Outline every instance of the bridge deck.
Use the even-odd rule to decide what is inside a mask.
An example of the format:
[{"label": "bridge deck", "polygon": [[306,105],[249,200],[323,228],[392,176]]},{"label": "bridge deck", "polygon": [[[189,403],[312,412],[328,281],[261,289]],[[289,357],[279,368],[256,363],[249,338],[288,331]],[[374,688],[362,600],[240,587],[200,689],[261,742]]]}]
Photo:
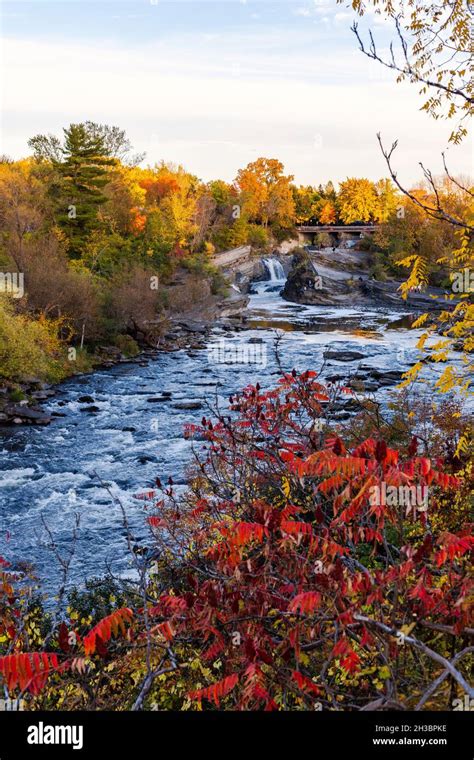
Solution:
[{"label": "bridge deck", "polygon": [[337,232],[352,233],[369,232],[367,233],[375,232],[380,225],[372,225],[301,225],[296,228],[298,232],[314,234],[320,232]]}]

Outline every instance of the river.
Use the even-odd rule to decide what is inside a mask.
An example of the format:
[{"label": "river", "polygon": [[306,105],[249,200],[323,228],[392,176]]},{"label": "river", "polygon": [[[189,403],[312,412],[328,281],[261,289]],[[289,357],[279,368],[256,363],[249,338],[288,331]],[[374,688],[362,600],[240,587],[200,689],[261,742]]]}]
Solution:
[{"label": "river", "polygon": [[[104,573],[108,564],[116,573],[126,573],[129,566],[120,510],[111,498],[105,483],[126,507],[137,544],[146,540],[142,503],[133,495],[152,486],[157,475],[164,481],[170,474],[183,488],[191,455],[190,442],[183,438],[183,425],[210,414],[206,404],[217,401],[225,408],[229,395],[257,379],[264,388],[274,384],[279,373],[274,348],[276,331],[284,331],[279,353],[283,368],[301,370],[319,368],[325,350],[356,350],[364,355],[363,364],[383,369],[405,369],[416,356],[415,344],[420,331],[407,330],[403,314],[382,308],[341,308],[301,306],[284,301],[279,295],[282,285],[278,270],[272,270],[273,280],[257,284],[248,304],[249,321],[245,330],[228,332],[217,326],[213,329],[207,350],[184,350],[162,354],[145,366],[130,362],[64,382],[45,408],[60,415],[47,427],[24,426],[0,429],[0,555],[31,563],[46,587],[53,587],[59,576],[59,567],[50,547],[44,523],[49,526],[60,552],[68,552],[76,513],[81,519],[70,579],[77,583]],[[348,364],[333,360],[328,363],[326,375],[358,366],[360,360]],[[97,412],[83,411],[89,404],[77,400],[84,395],[91,396]],[[195,409],[176,408],[186,403],[203,405]],[[382,400],[391,389],[383,387],[376,397]]]}]

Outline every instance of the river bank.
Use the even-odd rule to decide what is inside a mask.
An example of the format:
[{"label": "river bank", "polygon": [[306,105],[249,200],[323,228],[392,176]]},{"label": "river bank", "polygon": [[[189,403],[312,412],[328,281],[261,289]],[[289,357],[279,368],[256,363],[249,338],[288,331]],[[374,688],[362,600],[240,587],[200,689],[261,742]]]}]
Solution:
[{"label": "river bank", "polygon": [[212,326],[218,322],[232,329],[232,321],[238,322],[249,298],[231,287],[225,294],[213,294],[206,278],[201,278],[197,295],[191,296],[191,274],[183,271],[176,273],[172,282],[166,289],[168,301],[182,306],[177,309],[170,308],[163,316],[158,316],[153,326],[156,340],[151,341],[144,330],[134,334],[137,350],[136,355],[130,356],[115,345],[101,345],[87,359],[89,371],[75,370],[72,361],[70,376],[56,384],[49,383],[37,377],[25,377],[15,382],[0,382],[0,426],[17,425],[49,425],[53,418],[44,410],[44,403],[55,396],[62,383],[68,380],[122,364],[133,364],[144,367],[160,353],[203,348]]}]

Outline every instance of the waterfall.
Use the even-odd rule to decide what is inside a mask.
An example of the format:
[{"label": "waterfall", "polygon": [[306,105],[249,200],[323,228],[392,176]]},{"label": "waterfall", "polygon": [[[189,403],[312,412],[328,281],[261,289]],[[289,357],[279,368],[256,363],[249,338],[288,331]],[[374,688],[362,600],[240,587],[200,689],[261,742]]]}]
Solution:
[{"label": "waterfall", "polygon": [[270,282],[283,282],[286,278],[284,270],[282,264],[277,259],[273,258],[264,258],[263,262],[269,274],[269,278]]}]

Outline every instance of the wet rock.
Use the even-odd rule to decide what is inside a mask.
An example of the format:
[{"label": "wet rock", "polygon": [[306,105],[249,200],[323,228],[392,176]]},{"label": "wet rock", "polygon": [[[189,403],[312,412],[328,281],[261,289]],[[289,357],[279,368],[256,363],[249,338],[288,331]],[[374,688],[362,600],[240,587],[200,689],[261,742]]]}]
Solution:
[{"label": "wet rock", "polygon": [[177,322],[177,325],[184,331],[191,333],[199,333],[204,334],[207,332],[208,328],[206,324],[202,322],[196,321],[189,320]]},{"label": "wet rock", "polygon": [[365,383],[365,391],[370,392],[374,392],[378,390],[379,386],[377,383]]},{"label": "wet rock", "polygon": [[136,432],[137,429],[136,428],[132,426],[133,427],[126,427],[122,428],[122,432],[132,432],[130,433]]},{"label": "wet rock", "polygon": [[31,395],[35,400],[40,401],[47,400],[47,399],[52,397],[56,394],[54,390],[44,390],[46,391],[41,391],[33,392]]},{"label": "wet rock", "polygon": [[337,350],[333,351],[328,351],[324,352],[323,357],[326,359],[334,359],[338,361],[345,362],[355,361],[361,359],[365,358],[365,355],[357,351],[345,350]]},{"label": "wet rock", "polygon": [[360,407],[360,403],[357,399],[353,398],[349,398],[341,404],[342,409],[346,410],[355,409],[359,409]]},{"label": "wet rock", "polygon": [[142,464],[146,464],[150,462],[156,462],[156,458],[147,455],[143,455],[138,457],[138,461]]},{"label": "wet rock", "polygon": [[51,423],[51,416],[42,411],[30,408],[26,406],[22,406],[18,405],[9,405],[5,407],[4,412],[13,423],[18,424],[25,422],[33,424],[44,425]]},{"label": "wet rock", "polygon": [[164,395],[163,396],[157,397],[152,397],[147,399],[148,404],[149,403],[156,403],[165,402],[169,401],[169,397]]},{"label": "wet rock", "polygon": [[77,401],[80,403],[92,404],[96,401],[95,400],[92,396],[88,395],[85,395],[78,397]]},{"label": "wet rock", "polygon": [[80,410],[81,412],[94,413],[99,412],[100,410],[100,408],[94,405],[89,405],[91,406],[81,407]]},{"label": "wet rock", "polygon": [[379,385],[393,384],[398,382],[402,379],[403,371],[401,370],[379,370],[374,368],[368,373],[371,379],[378,381]]},{"label": "wet rock", "polygon": [[412,291],[407,294],[407,299],[403,299],[399,289],[401,282],[397,281],[382,282],[370,279],[366,279],[361,285],[362,291],[374,301],[386,304],[391,304],[405,307],[409,306],[414,309],[432,312],[434,310],[441,310],[450,311],[455,308],[457,301],[453,300],[448,302],[443,297],[447,291],[437,287],[428,286],[422,291]]},{"label": "wet rock", "polygon": [[341,412],[337,412],[333,415],[335,420],[340,421],[342,421],[347,420],[351,418],[351,414],[349,412],[343,411]]},{"label": "wet rock", "polygon": [[186,401],[182,402],[174,403],[173,408],[181,410],[197,410],[202,408],[202,403],[198,401]]},{"label": "wet rock", "polygon": [[348,377],[344,374],[335,374],[331,375],[327,375],[324,380],[328,383],[337,383],[341,381],[345,381]]}]

